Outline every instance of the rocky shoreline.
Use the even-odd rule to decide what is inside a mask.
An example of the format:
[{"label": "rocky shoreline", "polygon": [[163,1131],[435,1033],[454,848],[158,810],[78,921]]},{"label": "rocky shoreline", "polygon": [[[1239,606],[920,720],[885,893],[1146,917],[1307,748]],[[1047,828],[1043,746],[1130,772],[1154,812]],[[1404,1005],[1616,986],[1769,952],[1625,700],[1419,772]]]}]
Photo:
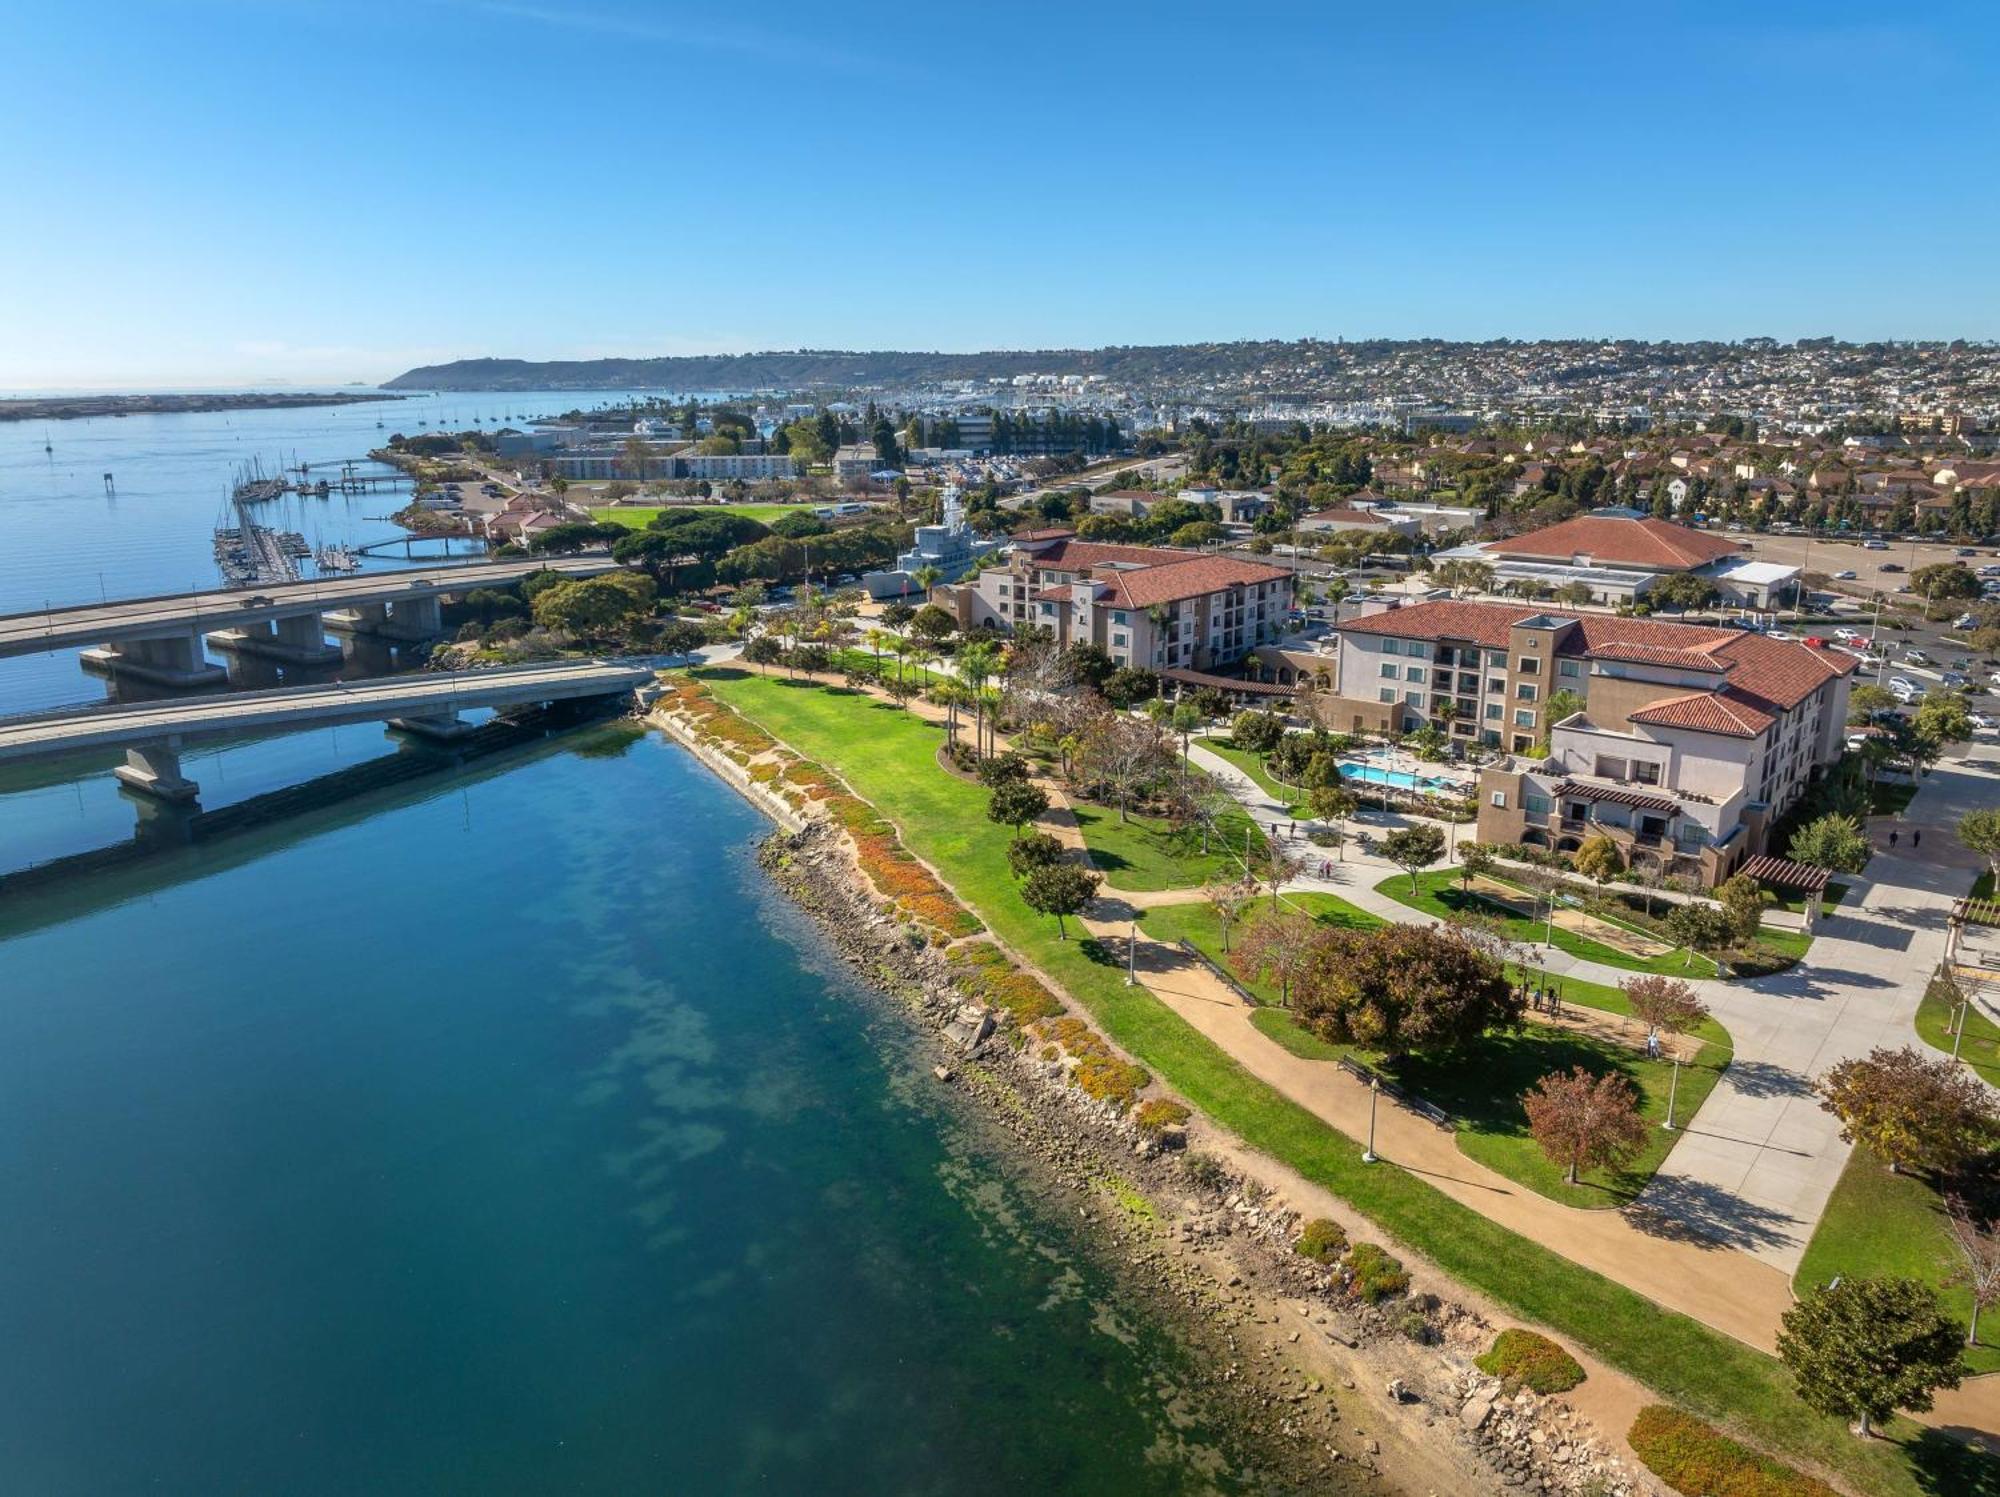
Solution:
[{"label": "rocky shoreline", "polygon": [[999,1013],[967,998],[942,950],[884,905],[860,875],[836,826],[791,816],[761,849],[760,860],[778,885],[822,926],[832,947],[873,986],[905,1004],[939,1043],[938,1078],[975,1096],[1040,1169],[1072,1194],[1119,1269],[1123,1285],[1159,1311],[1211,1372],[1200,1394],[1265,1489],[1412,1493],[1539,1492],[1628,1497],[1664,1491],[1649,1475],[1618,1455],[1563,1398],[1510,1390],[1472,1365],[1498,1330],[1475,1310],[1420,1290],[1375,1308],[1353,1300],[1339,1271],[1314,1264],[1292,1251],[1302,1219],[1249,1171],[1217,1158],[1232,1151],[1199,1121],[1152,1136],[1119,1110],[1075,1087],[1061,1061],[1043,1059]]}]

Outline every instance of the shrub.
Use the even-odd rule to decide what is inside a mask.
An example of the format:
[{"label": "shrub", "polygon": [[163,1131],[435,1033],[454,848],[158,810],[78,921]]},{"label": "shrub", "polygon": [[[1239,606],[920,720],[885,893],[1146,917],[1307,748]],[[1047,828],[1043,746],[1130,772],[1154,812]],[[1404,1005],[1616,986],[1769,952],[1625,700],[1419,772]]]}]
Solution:
[{"label": "shrub", "polygon": [[980,763],[978,753],[970,743],[960,740],[954,740],[944,746],[945,754],[952,766],[961,772],[969,774],[975,772]]},{"label": "shrub", "polygon": [[1490,1350],[1475,1360],[1480,1370],[1501,1378],[1510,1390],[1525,1386],[1540,1395],[1569,1391],[1585,1379],[1584,1369],[1564,1348],[1548,1338],[1530,1330],[1511,1329],[1501,1333]]},{"label": "shrub", "polygon": [[1376,1244],[1355,1243],[1349,1250],[1344,1261],[1351,1276],[1351,1291],[1370,1306],[1407,1290],[1410,1280],[1407,1272],[1399,1261]]},{"label": "shrub", "polygon": [[1833,1488],[1736,1442],[1704,1422],[1670,1407],[1654,1404],[1641,1410],[1628,1433],[1628,1442],[1646,1467],[1674,1490],[1695,1497],[1836,1497]]},{"label": "shrub", "polygon": [[1150,1076],[1143,1068],[1107,1055],[1088,1055],[1080,1062],[1073,1073],[1073,1080],[1087,1095],[1109,1102],[1120,1111],[1124,1110],[1150,1081]]},{"label": "shrub", "polygon": [[1328,1219],[1320,1218],[1307,1221],[1295,1244],[1295,1252],[1319,1264],[1329,1264],[1337,1260],[1348,1245],[1346,1233],[1340,1225]]},{"label": "shrub", "polygon": [[[1042,983],[1013,964],[996,946],[981,940],[952,949],[945,958],[963,990],[972,997],[1008,1014],[1016,1024],[1025,1025],[1056,1017],[1063,1012],[1062,1005]],[[1057,1053],[1052,1045],[1045,1058],[1054,1059]]]},{"label": "shrub", "polygon": [[1143,1131],[1157,1134],[1169,1127],[1184,1124],[1192,1114],[1184,1104],[1165,1099],[1152,1099],[1141,1104],[1134,1114],[1134,1120]]},{"label": "shrub", "polygon": [[1229,1174],[1225,1165],[1213,1155],[1196,1151],[1187,1153],[1183,1158],[1182,1167],[1190,1183],[1198,1189],[1214,1192],[1224,1189],[1229,1182]]}]

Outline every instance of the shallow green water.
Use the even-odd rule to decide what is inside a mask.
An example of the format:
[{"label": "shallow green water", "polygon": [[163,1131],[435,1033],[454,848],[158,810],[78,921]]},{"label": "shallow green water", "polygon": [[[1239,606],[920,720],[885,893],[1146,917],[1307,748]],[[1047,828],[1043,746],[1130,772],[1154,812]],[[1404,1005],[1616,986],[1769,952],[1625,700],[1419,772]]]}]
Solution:
[{"label": "shallow green water", "polygon": [[1207,1488],[1217,1460],[1177,1392],[1178,1352],[1156,1327],[1112,1306],[1108,1284],[1070,1234],[1074,1206],[1017,1185],[984,1129],[940,1093],[898,1015],[858,992],[750,860],[764,824],[677,750],[649,736],[612,758],[561,751],[221,863],[111,907],[82,888],[68,917],[13,931],[0,948],[0,1484],[23,1493],[809,1492],[1174,1492]]}]

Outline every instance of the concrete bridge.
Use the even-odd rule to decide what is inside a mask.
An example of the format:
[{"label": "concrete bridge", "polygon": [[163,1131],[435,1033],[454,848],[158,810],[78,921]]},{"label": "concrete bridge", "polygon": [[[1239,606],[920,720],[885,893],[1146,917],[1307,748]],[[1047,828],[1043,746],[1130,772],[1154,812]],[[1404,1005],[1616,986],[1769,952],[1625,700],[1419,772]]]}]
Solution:
[{"label": "concrete bridge", "polygon": [[394,728],[444,743],[473,729],[457,715],[473,708],[498,708],[631,693],[654,683],[651,669],[596,661],[573,661],[460,673],[429,672],[384,679],[198,697],[129,705],[115,704],[0,719],[0,762],[23,761],[109,747],[124,747],[128,761],[113,772],[128,787],[164,801],[192,805],[200,788],[181,773],[180,752],[190,744],[361,722],[386,721]]},{"label": "concrete bridge", "polygon": [[609,556],[597,556],[523,559],[430,567],[282,584],[158,596],[0,616],[0,658],[81,647],[84,666],[158,685],[187,687],[220,685],[228,673],[205,658],[204,645],[258,655],[296,666],[339,663],[341,651],[325,639],[329,630],[414,643],[440,634],[439,599],[484,587],[504,587],[545,568],[571,579],[618,569]]}]

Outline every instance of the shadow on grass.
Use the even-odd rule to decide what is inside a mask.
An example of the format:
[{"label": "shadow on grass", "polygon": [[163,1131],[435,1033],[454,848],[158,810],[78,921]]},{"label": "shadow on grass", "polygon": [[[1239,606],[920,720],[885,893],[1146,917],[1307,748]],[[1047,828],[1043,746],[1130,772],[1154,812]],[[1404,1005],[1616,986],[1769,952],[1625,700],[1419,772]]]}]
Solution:
[{"label": "shadow on grass", "polygon": [[1965,1442],[1994,1439],[1988,1432],[1952,1427],[1925,1429],[1910,1439],[1901,1441],[1919,1490],[1943,1497],[2000,1497],[2000,1459]]}]

